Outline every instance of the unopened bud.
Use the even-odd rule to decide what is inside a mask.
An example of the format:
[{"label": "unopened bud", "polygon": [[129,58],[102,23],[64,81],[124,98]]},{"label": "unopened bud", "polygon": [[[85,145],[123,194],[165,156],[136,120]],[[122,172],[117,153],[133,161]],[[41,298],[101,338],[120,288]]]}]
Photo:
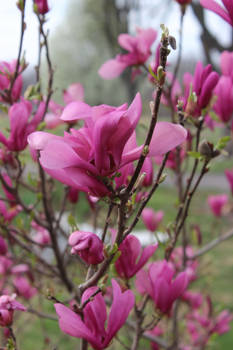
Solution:
[{"label": "unopened bud", "polygon": [[169,43],[173,50],[176,50],[176,40],[174,36],[169,35],[168,38]]},{"label": "unopened bud", "polygon": [[199,147],[199,150],[200,154],[206,158],[210,159],[213,158],[213,144],[212,144],[209,142],[204,140],[203,143],[202,141]]}]

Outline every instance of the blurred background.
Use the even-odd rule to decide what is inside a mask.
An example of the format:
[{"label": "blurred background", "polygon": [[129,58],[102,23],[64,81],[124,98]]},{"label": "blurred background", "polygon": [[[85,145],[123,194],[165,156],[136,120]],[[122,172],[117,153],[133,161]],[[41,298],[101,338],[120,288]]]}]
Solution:
[{"label": "blurred background", "polygon": [[[117,42],[117,36],[121,33],[127,33],[134,34],[137,26],[145,28],[152,27],[159,32],[161,23],[167,25],[171,34],[179,40],[180,6],[173,0],[49,0],[51,10],[47,15],[50,45],[53,64],[55,71],[55,96],[57,100],[61,99],[61,91],[70,84],[78,81],[83,84],[85,91],[85,100],[91,104],[105,103],[110,104],[119,104],[132,99],[138,89],[148,95],[148,85],[143,76],[138,76],[132,84],[129,69],[118,78],[111,81],[103,81],[98,75],[97,71],[103,62],[121,52],[120,48]],[[199,5],[199,1],[194,1],[187,9],[184,21],[182,63],[179,76],[181,77],[184,71],[192,71],[198,59],[207,63],[212,63],[218,71],[219,68],[219,53],[225,49],[231,51],[233,47],[232,32],[230,26],[215,14],[205,10]],[[16,58],[17,54],[20,31],[20,16],[14,0],[1,1],[0,10],[0,34],[1,60],[11,60]],[[27,1],[26,21],[27,27],[25,35],[24,47],[26,60],[30,65],[25,74],[25,85],[34,80],[34,67],[37,61],[38,51],[38,26],[36,17],[32,10],[32,1]],[[177,58],[177,53],[173,51],[169,57],[170,69]],[[158,43],[159,35],[154,48]],[[46,67],[43,73],[46,74]]]}]

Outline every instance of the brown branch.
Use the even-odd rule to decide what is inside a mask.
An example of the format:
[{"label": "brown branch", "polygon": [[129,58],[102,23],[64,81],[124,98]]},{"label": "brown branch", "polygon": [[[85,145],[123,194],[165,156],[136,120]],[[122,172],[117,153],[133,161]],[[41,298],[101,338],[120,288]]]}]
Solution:
[{"label": "brown branch", "polygon": [[13,78],[11,81],[9,92],[9,94],[8,92],[10,102],[12,102],[11,94],[16,80],[19,74],[20,62],[22,50],[24,34],[25,30],[25,21],[24,23],[25,15],[25,10],[26,0],[22,0],[21,5],[22,3],[21,14],[21,30],[19,46],[16,67]]},{"label": "brown branch", "polygon": [[189,257],[188,258],[188,259],[193,260],[203,255],[207,252],[211,250],[221,243],[230,238],[233,237],[233,229],[231,229],[231,230],[217,238],[213,240],[204,246],[199,250],[191,256]]},{"label": "brown branch", "polygon": [[47,197],[46,186],[46,180],[44,171],[40,164],[41,163],[38,163],[39,167],[39,172],[41,180],[42,194],[42,200],[46,218],[49,228],[48,230],[50,235],[52,245],[55,257],[56,257],[57,267],[59,271],[61,280],[63,281],[66,286],[68,291],[71,292],[73,289],[73,285],[71,281],[69,280],[62,256],[58,244],[56,232],[53,227],[53,223],[54,219],[53,214],[50,207],[49,206],[49,201]]}]

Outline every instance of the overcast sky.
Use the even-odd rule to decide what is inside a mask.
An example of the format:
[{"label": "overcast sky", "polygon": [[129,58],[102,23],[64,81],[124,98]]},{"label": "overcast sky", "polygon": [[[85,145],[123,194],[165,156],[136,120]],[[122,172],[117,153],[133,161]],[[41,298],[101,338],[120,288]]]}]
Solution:
[{"label": "overcast sky", "polygon": [[[10,60],[17,57],[20,30],[20,13],[16,6],[16,0],[0,0],[0,60]],[[32,13],[32,0],[28,0],[27,3],[25,20],[28,28],[25,33],[24,49],[26,50],[26,61],[35,65],[38,51],[37,17]],[[200,29],[198,23],[194,20],[191,9],[188,9],[184,24],[184,41],[185,55],[190,56],[195,59],[200,59],[200,45],[198,40],[200,33]],[[70,5],[70,0],[49,0],[51,11],[47,14],[48,24],[51,34],[56,30],[57,26],[61,25],[66,12],[66,8]],[[222,41],[227,44],[230,36],[229,25],[227,24],[220,18],[211,12],[207,13],[208,24],[218,37],[221,36]],[[166,22],[172,34],[177,37],[179,28],[179,7],[175,2],[172,9],[172,10],[166,13]],[[144,27],[153,26],[153,16],[151,16],[149,21],[147,18],[143,23]],[[132,22],[138,23],[136,15]]]}]

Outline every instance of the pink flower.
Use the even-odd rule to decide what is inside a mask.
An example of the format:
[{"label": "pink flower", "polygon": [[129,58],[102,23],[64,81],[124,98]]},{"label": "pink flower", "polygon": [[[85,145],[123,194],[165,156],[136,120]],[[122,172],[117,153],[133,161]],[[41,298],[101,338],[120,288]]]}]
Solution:
[{"label": "pink flower", "polygon": [[33,276],[30,270],[28,265],[24,264],[20,264],[15,266],[11,269],[11,275],[15,275],[13,279],[13,284],[15,288],[17,293],[21,296],[26,299],[30,299],[31,298],[37,293],[37,289],[32,286],[33,280]]},{"label": "pink flower", "polygon": [[[4,90],[9,90],[11,85],[11,82],[13,78],[15,72],[16,66],[16,60],[11,61],[10,63],[6,62],[0,62],[0,91],[1,89],[4,94]],[[13,101],[9,101],[9,96],[8,98],[7,94],[0,95],[0,101],[10,102],[14,102],[18,100],[21,94],[22,89],[22,85],[23,83],[21,74],[19,74],[16,80],[15,80],[10,99]]]},{"label": "pink flower", "polygon": [[233,169],[231,170],[227,169],[226,171],[225,169],[225,174],[230,186],[232,194],[233,196]]},{"label": "pink flower", "polygon": [[116,58],[106,61],[101,67],[98,72],[100,76],[104,79],[112,79],[120,75],[124,70],[126,68],[130,66],[136,66],[144,64],[151,55],[151,47],[157,36],[157,32],[151,28],[145,30],[138,28],[136,37],[132,36],[128,34],[120,34],[118,38],[118,42],[121,47],[125,50],[129,52],[128,54],[120,54],[116,56]]},{"label": "pink flower", "polygon": [[154,301],[156,306],[161,312],[165,313],[169,313],[175,300],[182,296],[188,284],[188,278],[186,272],[181,272],[174,278],[175,271],[171,264],[164,260],[149,264],[148,272],[141,270],[137,275],[136,285],[138,290],[141,294],[149,294]]},{"label": "pink flower", "polygon": [[[82,102],[72,102],[65,108],[62,115],[62,119],[66,121],[72,121],[81,119],[85,119],[85,125],[78,130],[72,129],[70,134],[66,133],[63,137],[41,132],[35,132],[29,136],[28,141],[32,149],[36,150],[40,150],[40,162],[43,167],[51,176],[64,183],[81,191],[88,192],[92,195],[98,197],[107,195],[109,191],[103,183],[103,179],[114,174],[127,164],[131,163],[140,157],[143,146],[135,147],[132,141],[135,137],[135,129],[141,114],[141,107],[142,109],[140,94],[137,95],[128,109],[126,103],[118,108],[110,106],[103,105],[92,107]],[[156,126],[152,139],[148,156],[163,154],[167,152],[185,140],[187,134],[185,129],[181,126],[166,122],[159,122]]]},{"label": "pink flower", "polygon": [[183,300],[190,304],[190,306],[194,309],[198,308],[202,305],[203,301],[203,297],[201,293],[190,291],[185,291],[182,296],[182,300]]},{"label": "pink flower", "polygon": [[65,104],[68,104],[75,101],[84,101],[84,89],[82,85],[83,84],[77,83],[73,83],[67,88],[69,89],[64,90],[63,97]]},{"label": "pink flower", "polygon": [[216,1],[212,0],[200,0],[201,5],[205,8],[214,12],[221,17],[232,26],[233,26],[233,11],[232,0],[222,0],[222,2],[225,8],[221,7]]},{"label": "pink flower", "polygon": [[[201,62],[198,62],[195,69],[194,76],[189,73],[184,73],[185,96],[186,104],[184,107],[186,112],[191,115],[196,116],[200,116],[202,109],[206,108],[210,101],[212,97],[214,88],[217,84],[219,79],[219,75],[215,72],[213,72],[210,64],[204,67]],[[195,92],[197,97],[197,103],[192,102],[188,101],[188,99],[190,92],[190,87],[192,83],[192,92]]]},{"label": "pink flower", "polygon": [[223,310],[215,319],[215,324],[211,330],[211,333],[216,333],[220,335],[221,335],[229,331],[230,330],[230,326],[229,324],[233,319],[233,315],[227,310]]},{"label": "pink flower", "polygon": [[225,51],[223,51],[222,55],[221,53],[220,61],[221,71],[224,76],[231,77],[232,80],[233,78],[233,52]]},{"label": "pink flower", "polygon": [[149,271],[149,275],[153,288],[153,299],[156,305],[163,313],[167,313],[171,310],[173,303],[177,298],[181,297],[185,290],[188,284],[188,280],[186,272],[179,273],[175,279],[173,279],[174,275],[174,271],[167,262],[168,261],[164,261],[157,263],[151,264]]},{"label": "pink flower", "polygon": [[49,9],[48,5],[47,0],[34,0],[34,4],[36,5],[37,11],[40,13],[38,14],[43,14],[43,15],[47,13],[49,10]]},{"label": "pink flower", "polygon": [[228,201],[228,197],[226,194],[223,194],[219,195],[214,195],[208,196],[208,200],[207,198],[208,204],[213,214],[217,217],[218,217],[222,216],[223,212],[223,209],[225,205]]},{"label": "pink flower", "polygon": [[203,346],[208,342],[209,338],[212,334],[216,333],[220,335],[225,333],[229,331],[230,327],[229,323],[233,320],[233,314],[230,314],[228,310],[224,310],[217,316],[213,315],[212,303],[210,298],[207,297],[200,310],[195,310],[188,314],[187,319],[187,327],[192,339],[193,345],[198,346]]},{"label": "pink flower", "polygon": [[29,101],[21,100],[21,102],[13,104],[9,109],[10,127],[10,135],[8,139],[0,132],[0,142],[4,144],[10,151],[21,151],[25,149],[27,145],[27,138],[29,134],[36,130],[38,125],[42,119],[45,106],[43,102],[39,105],[38,109],[31,121],[30,118],[32,111],[32,105]]},{"label": "pink flower", "polygon": [[51,240],[50,237],[48,230],[43,227],[38,225],[36,222],[32,221],[31,224],[32,228],[34,229],[35,233],[33,236],[33,240],[37,243],[43,246],[45,246],[49,244]]},{"label": "pink flower", "polygon": [[217,96],[217,100],[213,107],[215,111],[220,118],[222,122],[227,123],[231,119],[233,111],[233,82],[230,76],[221,76],[214,90],[214,94]]},{"label": "pink flower", "polygon": [[5,201],[0,200],[0,217],[3,217],[5,221],[9,222],[13,220],[15,216],[17,216],[22,209],[23,208],[19,205],[7,207],[9,206],[7,206]]},{"label": "pink flower", "polygon": [[[107,327],[105,330],[105,325],[107,318],[107,310],[103,296],[99,293],[86,305],[83,311],[83,319],[76,313],[75,313],[68,308],[61,304],[55,304],[55,308],[58,316],[59,316],[59,326],[63,332],[71,336],[84,339],[88,341],[94,349],[101,350],[107,347],[115,335],[125,322],[134,304],[134,296],[132,291],[128,290],[122,293],[120,287],[116,281],[112,279],[113,297],[113,301],[108,319]],[[97,287],[91,287],[85,291],[82,297],[82,303],[90,297],[96,291]]]},{"label": "pink flower", "polygon": [[142,186],[147,187],[151,186],[153,182],[153,178],[154,174],[153,165],[151,158],[147,157],[144,162],[141,171],[141,173],[145,173],[145,177],[142,183]]},{"label": "pink flower", "polygon": [[121,253],[120,257],[117,260],[115,264],[116,270],[120,277],[128,279],[134,276],[147,262],[157,249],[157,244],[149,246],[143,249],[140,242],[137,237],[132,235],[128,235],[120,245],[119,250]]},{"label": "pink flower", "polygon": [[156,212],[151,208],[145,208],[142,212],[142,218],[144,225],[145,223],[146,228],[152,232],[155,232],[163,218],[164,214],[164,212],[160,210],[161,211]]},{"label": "pink flower", "polygon": [[10,268],[13,263],[11,259],[5,256],[0,256],[0,275],[6,275],[9,271]]},{"label": "pink flower", "polygon": [[73,203],[77,203],[79,198],[79,192],[76,188],[70,187],[69,186],[68,195],[69,196],[67,196],[70,202]]},{"label": "pink flower", "polygon": [[79,231],[75,231],[70,235],[69,239],[69,243],[72,247],[71,252],[71,254],[77,254],[88,264],[96,265],[97,264],[101,263],[104,259],[103,248],[103,244],[99,237],[95,234],[90,232]]},{"label": "pink flower", "polygon": [[29,280],[25,277],[19,275],[14,278],[13,279],[13,284],[15,288],[18,295],[28,300],[32,298],[37,292],[37,289],[33,287],[32,286],[29,282]]},{"label": "pink flower", "polygon": [[14,310],[26,311],[26,308],[21,304],[15,300],[16,295],[8,296],[10,295],[2,295],[0,298],[0,326],[3,327],[7,327],[11,325],[13,321],[13,316]]}]

